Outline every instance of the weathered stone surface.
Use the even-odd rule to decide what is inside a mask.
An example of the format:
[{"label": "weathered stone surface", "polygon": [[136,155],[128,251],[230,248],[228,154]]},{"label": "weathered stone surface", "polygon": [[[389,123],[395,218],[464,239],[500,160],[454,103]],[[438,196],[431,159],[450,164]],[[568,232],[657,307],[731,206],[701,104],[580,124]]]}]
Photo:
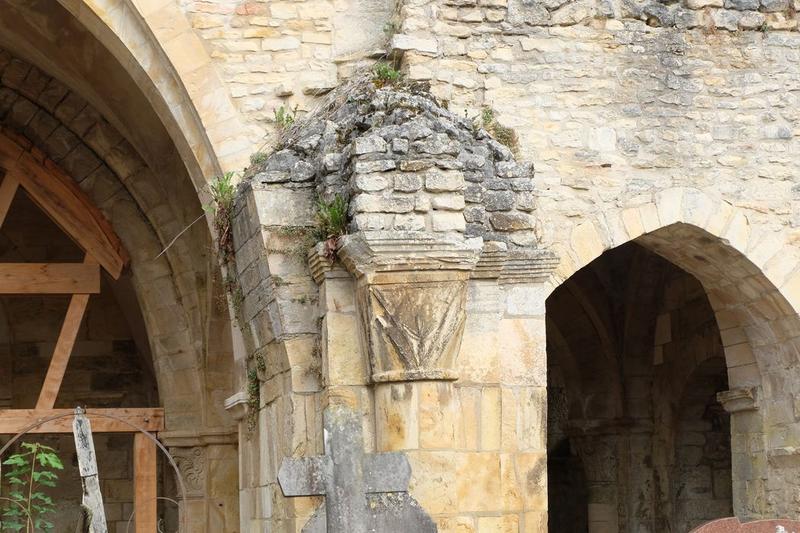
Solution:
[{"label": "weathered stone surface", "polygon": [[357,155],[373,153],[377,152],[382,153],[387,150],[388,145],[384,139],[378,136],[368,136],[366,137],[360,137],[356,138],[353,144],[353,153]]},{"label": "weathered stone surface", "polygon": [[409,462],[403,453],[364,454],[361,421],[349,406],[333,405],[325,409],[324,418],[326,455],[297,459],[284,459],[278,475],[280,486],[286,496],[325,495],[325,505],[320,507],[303,529],[304,532],[323,532],[352,533],[375,531],[375,526],[392,525],[395,531],[437,531],[433,522],[406,492],[411,474]]}]

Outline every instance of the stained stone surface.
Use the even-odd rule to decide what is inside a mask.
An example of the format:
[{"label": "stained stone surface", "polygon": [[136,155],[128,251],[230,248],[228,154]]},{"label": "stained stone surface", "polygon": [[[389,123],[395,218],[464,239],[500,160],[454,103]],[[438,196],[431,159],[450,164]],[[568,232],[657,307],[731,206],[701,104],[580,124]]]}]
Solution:
[{"label": "stained stone surface", "polygon": [[411,469],[404,454],[397,452],[392,453],[364,454],[361,422],[355,412],[347,406],[335,405],[327,408],[324,414],[326,455],[299,459],[284,459],[277,477],[285,496],[325,495],[325,504],[320,506],[303,529],[303,533],[423,532],[435,532],[436,528],[432,520],[407,492]]}]

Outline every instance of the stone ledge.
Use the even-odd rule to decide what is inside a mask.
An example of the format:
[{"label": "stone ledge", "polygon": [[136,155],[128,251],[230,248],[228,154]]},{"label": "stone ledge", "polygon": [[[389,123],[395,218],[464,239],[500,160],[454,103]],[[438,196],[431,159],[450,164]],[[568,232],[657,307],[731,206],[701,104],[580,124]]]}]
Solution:
[{"label": "stone ledge", "polygon": [[728,413],[733,413],[758,410],[759,406],[758,397],[758,387],[741,387],[717,393],[717,399]]},{"label": "stone ledge", "polygon": [[559,259],[557,255],[547,250],[520,250],[500,251],[484,251],[481,256],[471,276],[474,279],[499,279],[501,283],[520,283],[541,282],[547,279],[558,265]]},{"label": "stone ledge", "polygon": [[433,271],[441,270],[462,271],[471,271],[477,264],[480,252],[480,240],[470,240],[462,241],[448,238],[441,235],[425,232],[377,231],[368,231],[342,237],[339,242],[338,255],[345,267],[356,276],[360,277],[377,272]]},{"label": "stone ledge", "polygon": [[223,406],[225,410],[230,413],[234,420],[240,421],[247,416],[248,408],[248,402],[247,395],[241,391],[225,399]]}]

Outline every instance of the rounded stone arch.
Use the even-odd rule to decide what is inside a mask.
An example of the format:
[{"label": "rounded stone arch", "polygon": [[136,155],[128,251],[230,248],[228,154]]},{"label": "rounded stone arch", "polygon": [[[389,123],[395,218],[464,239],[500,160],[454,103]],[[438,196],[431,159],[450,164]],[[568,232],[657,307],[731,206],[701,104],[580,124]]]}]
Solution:
[{"label": "rounded stone arch", "polygon": [[209,178],[226,171],[234,171],[245,167],[254,146],[247,136],[238,112],[230,99],[229,93],[212,64],[212,59],[177,2],[134,0],[58,0],[69,11],[111,51],[145,93],[167,128],[199,187]]},{"label": "rounded stone arch", "polygon": [[553,247],[561,258],[551,283],[554,289],[605,251],[633,241],[656,253],[697,278],[706,292],[720,330],[727,368],[730,391],[720,396],[727,410],[732,413],[733,463],[733,502],[737,516],[744,518],[778,515],[791,517],[800,515],[800,506],[784,494],[787,480],[800,472],[800,458],[793,443],[800,441],[800,423],[796,418],[793,398],[800,390],[800,362],[797,337],[800,330],[800,252],[781,229],[751,221],[745,211],[697,189],[671,188],[657,193],[651,202],[608,211],[579,220],[567,231],[568,241]]}]

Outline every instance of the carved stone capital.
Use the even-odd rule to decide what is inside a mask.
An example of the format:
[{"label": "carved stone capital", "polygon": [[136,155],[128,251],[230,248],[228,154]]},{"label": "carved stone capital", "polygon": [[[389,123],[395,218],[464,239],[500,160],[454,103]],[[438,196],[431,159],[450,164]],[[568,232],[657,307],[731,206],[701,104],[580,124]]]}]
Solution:
[{"label": "carved stone capital", "polygon": [[199,446],[190,448],[180,447],[171,447],[170,452],[177,466],[188,498],[203,498],[206,494],[206,484],[207,458],[206,447]]},{"label": "carved stone capital", "polygon": [[758,387],[741,387],[717,393],[717,399],[728,413],[733,413],[757,410],[759,406],[758,397]]},{"label": "carved stone capital", "polygon": [[339,259],[357,279],[357,300],[369,352],[373,382],[458,379],[453,365],[459,350],[464,327],[467,282],[480,254],[479,242],[463,242],[424,232],[364,232],[342,238],[338,252]]}]

